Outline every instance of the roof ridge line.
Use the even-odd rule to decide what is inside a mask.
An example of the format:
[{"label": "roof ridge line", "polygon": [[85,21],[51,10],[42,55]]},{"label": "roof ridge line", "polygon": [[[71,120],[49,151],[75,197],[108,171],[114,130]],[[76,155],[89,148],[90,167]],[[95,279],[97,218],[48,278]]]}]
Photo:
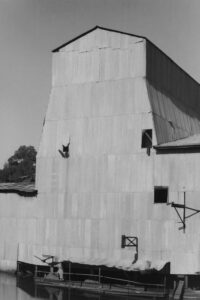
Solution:
[{"label": "roof ridge line", "polygon": [[104,31],[114,32],[126,35],[135,37],[142,38],[146,40],[148,40],[147,38],[143,36],[137,35],[130,33],[118,30],[108,28],[97,25],[95,26],[89,30],[88,30],[81,34],[69,40],[68,42],[64,43],[58,47],[51,51],[54,53],[57,52],[62,48],[73,42],[82,37],[88,34],[97,29],[106,30]]},{"label": "roof ridge line", "polygon": [[175,61],[158,46],[148,38],[144,36],[138,35],[133,34],[128,32],[118,30],[105,27],[97,25],[95,25],[95,26],[79,35],[78,35],[51,51],[53,53],[57,52],[62,48],[73,42],[82,37],[92,32],[97,29],[101,29],[106,31],[118,33],[134,37],[136,37],[144,39],[156,48],[163,54],[174,64],[192,80],[198,84],[199,85],[200,85],[198,81],[193,76],[189,74],[189,72],[185,70]]}]

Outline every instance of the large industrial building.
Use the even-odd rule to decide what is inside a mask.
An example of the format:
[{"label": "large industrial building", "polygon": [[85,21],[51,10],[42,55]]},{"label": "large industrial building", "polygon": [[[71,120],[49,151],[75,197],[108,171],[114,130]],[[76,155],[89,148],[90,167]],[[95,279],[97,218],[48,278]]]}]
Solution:
[{"label": "large industrial building", "polygon": [[37,197],[32,189],[23,194],[10,193],[1,186],[0,203],[0,269],[15,270],[17,261],[33,264],[39,263],[35,257],[44,254],[56,255],[60,260],[92,265],[102,265],[127,270],[162,270],[168,263],[171,274],[195,274],[200,272],[200,89],[199,84],[151,42],[143,37],[100,27],[96,27],[53,50],[52,87],[37,158],[36,173],[36,183]]}]

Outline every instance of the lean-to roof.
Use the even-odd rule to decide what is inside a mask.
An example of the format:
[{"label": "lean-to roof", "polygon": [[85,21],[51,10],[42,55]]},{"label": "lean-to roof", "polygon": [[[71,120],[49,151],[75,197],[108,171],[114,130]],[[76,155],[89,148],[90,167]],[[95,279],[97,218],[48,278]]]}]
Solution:
[{"label": "lean-to roof", "polygon": [[198,135],[190,136],[186,138],[181,139],[166,143],[161,144],[157,146],[154,147],[157,149],[162,149],[179,148],[183,148],[181,149],[188,148],[200,148],[200,134],[196,134]]},{"label": "lean-to roof", "polygon": [[37,194],[37,190],[35,189],[35,185],[34,183],[20,182],[18,183],[0,183],[0,193],[15,193],[21,196],[30,197],[36,196]]}]

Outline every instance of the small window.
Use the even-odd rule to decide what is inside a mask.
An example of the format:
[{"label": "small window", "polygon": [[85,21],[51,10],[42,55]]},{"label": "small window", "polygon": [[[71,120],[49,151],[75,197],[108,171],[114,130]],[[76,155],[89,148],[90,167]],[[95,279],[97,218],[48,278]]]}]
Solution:
[{"label": "small window", "polygon": [[142,131],[142,143],[141,147],[144,148],[152,148],[152,129],[146,129]]},{"label": "small window", "polygon": [[154,203],[167,203],[168,201],[168,187],[154,187]]}]

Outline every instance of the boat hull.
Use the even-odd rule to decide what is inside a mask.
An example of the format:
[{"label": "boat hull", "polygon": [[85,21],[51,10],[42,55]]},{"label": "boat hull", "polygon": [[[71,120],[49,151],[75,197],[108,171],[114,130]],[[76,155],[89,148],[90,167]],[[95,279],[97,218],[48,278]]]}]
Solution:
[{"label": "boat hull", "polygon": [[52,280],[51,280],[43,278],[34,278],[35,284],[41,286],[48,286],[58,288],[64,288],[77,289],[94,293],[103,294],[117,295],[126,296],[134,296],[164,298],[168,296],[167,292],[160,291],[152,289],[148,289],[148,290],[143,287],[136,287],[132,285],[109,284],[105,283],[76,281]]}]

